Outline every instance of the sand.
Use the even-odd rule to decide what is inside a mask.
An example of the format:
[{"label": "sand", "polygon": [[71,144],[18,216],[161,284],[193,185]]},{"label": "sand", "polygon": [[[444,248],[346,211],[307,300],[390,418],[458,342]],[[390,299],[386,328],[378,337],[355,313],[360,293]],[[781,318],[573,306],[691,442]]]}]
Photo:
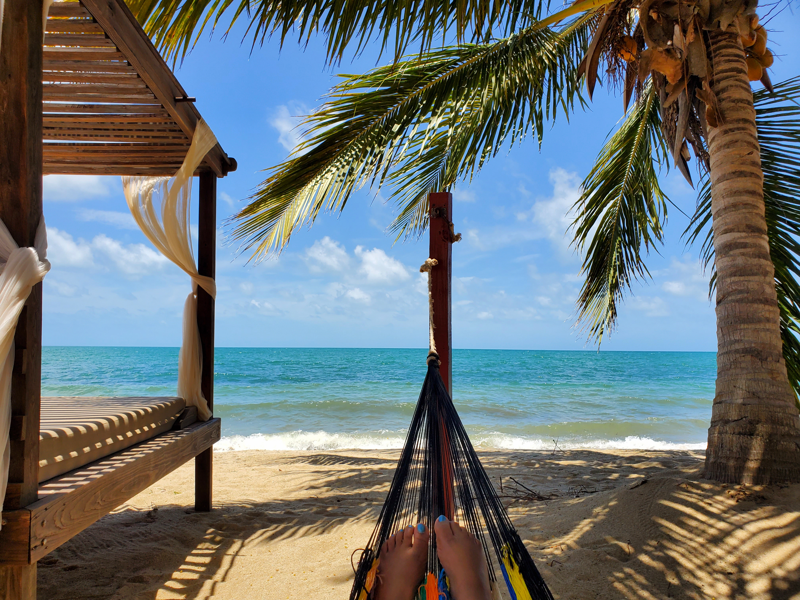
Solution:
[{"label": "sand", "polygon": [[[193,513],[193,466],[186,464],[39,562],[39,597],[44,600],[113,599],[347,599],[352,581],[350,554],[367,541],[386,493],[398,452],[389,451],[289,452],[219,452],[215,457],[215,510],[211,513]],[[593,451],[545,452],[521,451],[487,451],[480,454],[492,479],[510,496],[517,487],[512,477],[548,500],[506,498],[509,513],[556,598],[563,599],[734,599],[800,599],[800,486],[745,487],[720,485],[699,479],[703,456],[696,452]]]}]

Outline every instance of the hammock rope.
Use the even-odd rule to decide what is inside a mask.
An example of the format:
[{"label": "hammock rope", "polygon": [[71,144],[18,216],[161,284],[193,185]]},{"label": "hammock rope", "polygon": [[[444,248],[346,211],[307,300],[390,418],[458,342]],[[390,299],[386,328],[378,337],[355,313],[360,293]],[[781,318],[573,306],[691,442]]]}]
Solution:
[{"label": "hammock rope", "polygon": [[510,520],[469,439],[439,372],[439,357],[436,351],[433,332],[433,303],[431,273],[438,261],[428,258],[419,270],[428,274],[430,347],[427,359],[427,372],[390,488],[376,526],[357,565],[350,600],[369,600],[374,596],[380,563],[380,549],[389,537],[400,529],[422,523],[430,532],[427,571],[419,586],[417,596],[421,600],[450,599],[448,578],[437,558],[434,522],[439,515],[455,520],[468,529],[481,543],[488,568],[493,600],[501,600],[500,581],[504,583],[512,600],[554,600],[552,595]]}]

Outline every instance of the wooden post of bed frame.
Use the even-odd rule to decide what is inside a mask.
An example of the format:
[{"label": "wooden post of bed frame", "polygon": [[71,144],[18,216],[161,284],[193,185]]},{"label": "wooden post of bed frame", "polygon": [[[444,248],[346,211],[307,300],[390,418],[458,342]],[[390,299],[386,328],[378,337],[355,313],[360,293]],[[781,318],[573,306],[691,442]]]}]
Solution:
[{"label": "wooden post of bed frame", "polygon": [[[42,134],[43,0],[6,0],[0,54],[0,217],[19,246],[33,247],[36,233],[42,214]],[[11,402],[12,406],[11,455],[8,485],[4,502],[4,511],[22,508],[38,500],[39,413],[40,409],[42,285],[38,284],[33,289],[19,317],[15,338],[15,356],[12,380]],[[33,600],[36,596],[36,563],[26,566],[0,566],[0,597],[12,600]],[[26,538],[18,540],[21,545],[29,544]]]},{"label": "wooden post of bed frame", "polygon": [[[216,238],[216,196],[217,176],[210,170],[202,170],[199,176],[198,258],[198,270],[201,275],[215,278]],[[213,412],[214,376],[214,346],[215,300],[203,290],[198,289],[198,308],[197,315],[202,351],[202,371],[201,388],[210,408]],[[210,447],[195,458],[195,510],[206,512],[212,509],[213,473],[213,447]]]},{"label": "wooden post of bed frame", "polygon": [[431,271],[433,307],[434,340],[440,360],[440,373],[448,391],[452,395],[452,364],[451,309],[452,253],[453,234],[451,225],[452,217],[452,193],[430,193],[429,197],[430,223],[430,243],[429,256],[439,262]]}]

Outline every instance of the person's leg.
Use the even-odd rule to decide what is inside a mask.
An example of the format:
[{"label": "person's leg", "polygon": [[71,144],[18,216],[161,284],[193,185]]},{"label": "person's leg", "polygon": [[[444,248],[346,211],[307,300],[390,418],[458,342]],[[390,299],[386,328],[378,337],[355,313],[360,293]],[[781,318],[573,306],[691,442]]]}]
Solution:
[{"label": "person's leg", "polygon": [[449,521],[442,515],[434,526],[438,558],[450,581],[453,600],[491,600],[491,591],[485,557],[481,544],[474,535],[454,522]]},{"label": "person's leg", "polygon": [[387,540],[381,548],[379,557],[380,561],[376,583],[376,590],[373,596],[376,600],[413,600],[418,587],[422,581],[426,569],[430,534],[423,525],[419,525],[415,528],[410,526],[402,530]]}]

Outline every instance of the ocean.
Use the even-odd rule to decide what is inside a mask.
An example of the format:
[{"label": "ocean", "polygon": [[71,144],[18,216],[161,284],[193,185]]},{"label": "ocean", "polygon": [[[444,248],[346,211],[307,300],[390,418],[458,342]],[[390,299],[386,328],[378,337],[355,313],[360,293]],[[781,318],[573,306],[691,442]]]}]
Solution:
[{"label": "ocean", "polygon": [[[705,449],[716,375],[716,353],[470,350],[455,350],[453,361],[454,402],[475,446],[506,449],[599,448],[636,449]],[[426,370],[424,349],[216,348],[215,415],[223,419],[223,438],[215,448],[222,451],[253,449],[282,450],[311,450],[401,448]],[[42,395],[93,396],[175,395],[178,348],[92,347],[44,347],[43,356]]]}]

